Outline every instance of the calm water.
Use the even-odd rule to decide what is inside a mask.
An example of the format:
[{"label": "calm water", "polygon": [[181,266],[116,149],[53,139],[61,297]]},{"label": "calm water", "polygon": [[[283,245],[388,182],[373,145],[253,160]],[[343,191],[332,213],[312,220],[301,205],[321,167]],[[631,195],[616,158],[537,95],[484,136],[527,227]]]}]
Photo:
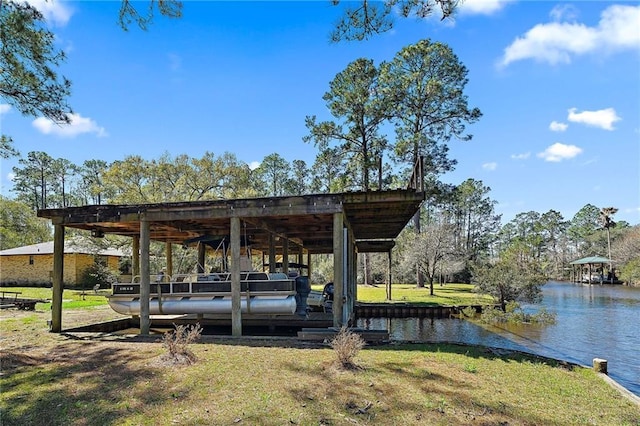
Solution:
[{"label": "calm water", "polygon": [[519,350],[590,366],[594,358],[607,358],[609,375],[636,395],[640,395],[640,289],[617,285],[587,285],[551,282],[543,287],[543,301],[540,305],[557,314],[557,324],[542,326],[523,325],[485,328],[465,320],[438,320],[411,318],[388,319],[384,318],[358,319],[358,326],[371,329],[388,329],[393,340],[459,342]]}]

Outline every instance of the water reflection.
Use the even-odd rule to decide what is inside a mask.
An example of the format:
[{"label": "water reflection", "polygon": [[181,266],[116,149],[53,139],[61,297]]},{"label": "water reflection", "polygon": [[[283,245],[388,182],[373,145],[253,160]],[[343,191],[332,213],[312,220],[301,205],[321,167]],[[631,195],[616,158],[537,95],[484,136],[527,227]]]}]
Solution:
[{"label": "water reflection", "polygon": [[[551,282],[543,287],[543,301],[541,305],[557,315],[557,324],[549,326],[517,325],[487,326],[457,319],[399,318],[371,318],[358,320],[358,326],[367,329],[388,329],[393,340],[420,342],[457,342],[490,346],[524,351],[590,366],[594,357],[608,359],[609,375],[635,394],[640,395],[640,331],[638,324],[640,309],[640,289],[616,285],[580,285],[565,283]],[[541,306],[524,306],[525,310],[537,309]]]}]

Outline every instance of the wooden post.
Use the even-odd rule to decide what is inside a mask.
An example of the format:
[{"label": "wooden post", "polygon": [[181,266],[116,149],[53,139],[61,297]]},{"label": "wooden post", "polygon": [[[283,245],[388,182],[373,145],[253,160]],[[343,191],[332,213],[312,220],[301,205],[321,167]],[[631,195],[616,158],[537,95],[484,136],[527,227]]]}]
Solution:
[{"label": "wooden post", "polygon": [[598,358],[594,358],[593,361],[593,368],[595,372],[599,373],[608,374],[607,368],[607,364],[608,364],[607,360]]},{"label": "wooden post", "polygon": [[311,255],[311,254],[308,250],[307,252],[307,262],[306,260],[307,266],[307,274],[309,278],[309,282],[311,283],[312,270]]},{"label": "wooden post", "polygon": [[54,243],[53,266],[52,289],[52,303],[51,308],[52,312],[51,327],[51,332],[55,332],[57,333],[61,331],[62,315],[62,306],[64,267],[64,226],[60,225],[54,225]]},{"label": "wooden post", "polygon": [[133,236],[132,243],[132,276],[140,275],[140,239],[139,235],[135,235],[137,236]]},{"label": "wooden post", "polygon": [[206,247],[201,241],[198,245],[198,259],[197,272],[200,273],[204,273],[205,271],[204,264],[205,266],[205,259]]},{"label": "wooden post", "polygon": [[170,242],[166,242],[165,245],[166,267],[165,281],[170,283],[170,278],[173,274],[172,250],[172,245]]},{"label": "wooden post", "polygon": [[230,228],[231,264],[231,282],[232,304],[232,334],[234,337],[238,337],[242,336],[241,303],[240,263],[240,220],[237,216],[230,219]]},{"label": "wooden post", "polygon": [[333,214],[333,249],[334,275],[333,279],[334,287],[334,297],[332,309],[333,311],[333,323],[334,327],[341,327],[343,324],[343,307],[344,285],[343,281],[344,273],[344,236],[343,227],[344,225],[343,212]]},{"label": "wooden post", "polygon": [[269,235],[269,254],[268,252],[269,260],[269,272],[272,273],[276,272],[276,263],[275,238],[274,236],[271,232]]},{"label": "wooden post", "polygon": [[288,274],[289,264],[289,258],[288,260],[289,252],[289,242],[287,238],[284,238],[282,248],[283,252],[282,263],[282,271],[286,274]]},{"label": "wooden post", "polygon": [[150,311],[149,307],[150,297],[150,260],[149,256],[150,242],[150,224],[146,219],[142,219],[140,223],[140,335],[148,335],[150,330]]},{"label": "wooden post", "polygon": [[387,275],[386,296],[386,300],[391,301],[392,299],[392,289],[391,285],[392,277],[392,253],[390,249],[388,252],[388,263],[387,268],[388,266]]}]

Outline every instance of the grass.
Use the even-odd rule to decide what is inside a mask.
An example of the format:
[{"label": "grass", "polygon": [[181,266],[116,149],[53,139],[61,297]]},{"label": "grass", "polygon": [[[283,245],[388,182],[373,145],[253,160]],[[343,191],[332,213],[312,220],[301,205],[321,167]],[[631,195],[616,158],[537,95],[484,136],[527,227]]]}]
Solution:
[{"label": "grass", "polygon": [[[111,293],[110,290],[101,289],[96,294],[93,290],[63,289],[63,309],[84,309],[94,307],[107,305],[107,300],[105,296]],[[1,287],[0,291],[20,292],[18,298],[28,298],[50,300],[52,296],[52,292],[51,288],[35,287]],[[46,303],[36,303],[36,309],[41,310],[50,310],[51,306],[50,302]]]},{"label": "grass", "polygon": [[[438,284],[434,284],[434,296],[430,295],[429,287],[419,288],[414,284],[392,284],[392,302],[404,302],[432,306],[442,305],[446,306],[480,304],[489,304],[494,303],[492,298],[488,296],[482,296],[473,292],[473,285],[469,284],[450,283],[441,286]],[[386,302],[386,289],[384,284],[377,286],[358,286],[358,301],[363,302]]]},{"label": "grass", "polygon": [[340,425],[363,424],[396,425],[504,424],[515,425],[640,425],[640,408],[620,396],[589,369],[571,368],[544,360],[515,353],[500,356],[485,348],[440,344],[366,347],[358,355],[359,370],[345,370],[338,367],[331,349],[325,346],[290,346],[288,341],[249,340],[210,340],[190,346],[199,360],[191,366],[168,368],[161,360],[163,352],[160,340],[85,340],[46,333],[40,337],[40,350],[31,346],[17,346],[3,349],[0,404],[3,425],[42,424],[93,425],[157,425],[160,418],[162,424],[207,425],[249,424],[254,425]]}]

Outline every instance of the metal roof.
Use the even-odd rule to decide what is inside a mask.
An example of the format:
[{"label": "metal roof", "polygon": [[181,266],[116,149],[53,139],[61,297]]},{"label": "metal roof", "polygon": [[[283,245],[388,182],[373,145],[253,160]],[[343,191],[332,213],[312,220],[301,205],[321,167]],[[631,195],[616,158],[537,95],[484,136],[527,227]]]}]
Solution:
[{"label": "metal roof", "polygon": [[[108,256],[117,256],[119,257],[126,256],[126,253],[118,249],[112,249],[96,250],[85,244],[80,243],[74,240],[66,241],[65,242],[64,254],[94,254]],[[25,246],[8,249],[0,251],[0,256],[19,255],[36,255],[53,254],[53,241],[52,241]]]},{"label": "metal roof", "polygon": [[261,251],[268,251],[270,235],[287,239],[292,243],[302,247],[310,253],[333,253],[333,232],[334,214],[343,212],[345,225],[353,237],[360,252],[375,251],[390,251],[394,244],[394,240],[417,211],[424,199],[424,192],[415,189],[393,190],[243,199],[123,205],[100,205],[39,210],[37,216],[51,219],[53,223],[74,228],[89,230],[98,235],[108,233],[126,236],[140,235],[140,222],[145,219],[150,225],[150,236],[152,240],[182,244],[186,241],[203,236],[222,237],[230,235],[230,217],[240,217],[242,225],[241,232],[252,248]]},{"label": "metal roof", "polygon": [[609,263],[612,261],[611,260],[605,257],[597,256],[590,256],[592,257],[587,257],[570,262],[570,264],[574,265],[587,264],[598,264]]}]

